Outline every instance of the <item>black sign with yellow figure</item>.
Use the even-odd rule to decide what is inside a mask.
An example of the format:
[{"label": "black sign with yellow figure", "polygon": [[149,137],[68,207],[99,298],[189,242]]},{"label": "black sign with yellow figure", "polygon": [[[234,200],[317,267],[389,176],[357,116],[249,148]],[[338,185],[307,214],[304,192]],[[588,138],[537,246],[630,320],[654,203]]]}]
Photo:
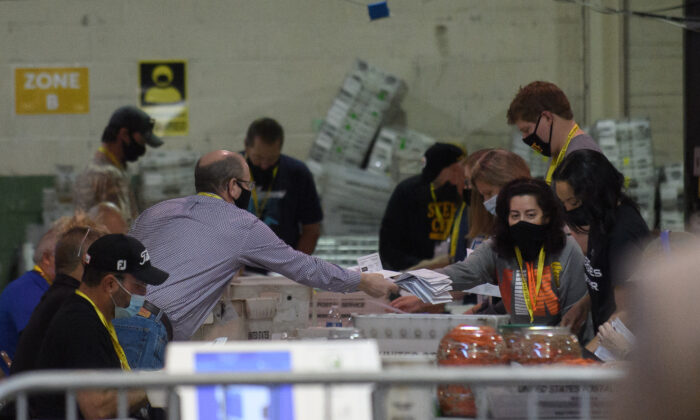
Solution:
[{"label": "black sign with yellow figure", "polygon": [[186,62],[182,60],[172,60],[170,61],[143,61],[139,63],[140,107],[157,121],[154,130],[160,136],[187,135],[188,131],[188,115],[186,81]]}]

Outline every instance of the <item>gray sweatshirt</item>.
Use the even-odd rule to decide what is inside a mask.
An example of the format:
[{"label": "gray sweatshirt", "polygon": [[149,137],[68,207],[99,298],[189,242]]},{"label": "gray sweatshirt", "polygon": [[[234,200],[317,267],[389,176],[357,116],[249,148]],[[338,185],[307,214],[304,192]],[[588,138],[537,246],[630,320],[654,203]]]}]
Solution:
[{"label": "gray sweatshirt", "polygon": [[[516,258],[506,259],[499,257],[493,247],[494,241],[490,239],[478,247],[466,260],[445,267],[442,271],[453,280],[453,290],[465,290],[486,282],[498,285],[506,308],[511,316],[511,323],[530,323],[530,319],[523,295],[520,269]],[[587,290],[584,268],[584,257],[579,247],[572,237],[567,237],[566,244],[561,251],[553,255],[545,255],[545,263],[540,291],[535,303],[534,314],[534,324],[545,325],[557,324],[570,307],[586,294]],[[535,293],[537,262],[523,262],[523,275],[530,285],[531,295]]]}]

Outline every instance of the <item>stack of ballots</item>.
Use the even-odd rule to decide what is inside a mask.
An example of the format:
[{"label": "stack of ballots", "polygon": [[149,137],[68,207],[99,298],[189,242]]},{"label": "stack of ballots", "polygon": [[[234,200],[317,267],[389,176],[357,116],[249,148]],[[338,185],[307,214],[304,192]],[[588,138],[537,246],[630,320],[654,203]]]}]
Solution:
[{"label": "stack of ballots", "polygon": [[424,302],[432,304],[437,304],[448,303],[452,301],[450,292],[452,289],[452,281],[448,276],[426,269],[418,269],[420,270],[409,271],[396,278],[395,283],[401,288],[420,298]]}]

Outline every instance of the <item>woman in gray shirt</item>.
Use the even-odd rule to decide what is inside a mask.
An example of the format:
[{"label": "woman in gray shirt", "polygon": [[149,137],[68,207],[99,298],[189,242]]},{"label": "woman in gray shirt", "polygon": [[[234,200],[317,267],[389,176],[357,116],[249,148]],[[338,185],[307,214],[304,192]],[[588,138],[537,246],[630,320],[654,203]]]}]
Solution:
[{"label": "woman in gray shirt", "polygon": [[[575,241],[564,234],[561,210],[549,186],[543,181],[531,179],[518,179],[507,184],[499,193],[496,208],[497,218],[495,236],[479,247],[464,261],[445,267],[442,271],[453,279],[453,290],[465,290],[486,282],[498,285],[506,308],[513,323],[528,323],[544,325],[555,325],[559,323],[563,314],[586,293],[583,255]],[[402,309],[416,310],[422,305],[415,296],[407,296],[396,300],[391,304]]]}]

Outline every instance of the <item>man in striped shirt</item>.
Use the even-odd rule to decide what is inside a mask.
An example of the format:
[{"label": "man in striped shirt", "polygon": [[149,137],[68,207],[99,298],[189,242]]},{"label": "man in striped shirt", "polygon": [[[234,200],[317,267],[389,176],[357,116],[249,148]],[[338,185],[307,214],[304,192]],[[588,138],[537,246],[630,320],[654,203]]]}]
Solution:
[{"label": "man in striped shirt", "polygon": [[166,312],[173,326],[174,340],[187,340],[199,328],[216,304],[235,273],[243,266],[254,266],[276,272],[304,285],[337,292],[348,292],[360,290],[374,297],[382,297],[398,290],[397,286],[380,275],[346,271],[337,266],[294,250],[277,237],[267,226],[254,215],[246,211],[252,188],[249,168],[244,158],[236,153],[220,150],[205,155],[199,160],[195,169],[195,180],[197,195],[164,201],[144,211],[133,224],[130,234],[140,240],[149,250],[153,264],[170,273],[168,280],[160,286],[149,286],[146,298]]}]

